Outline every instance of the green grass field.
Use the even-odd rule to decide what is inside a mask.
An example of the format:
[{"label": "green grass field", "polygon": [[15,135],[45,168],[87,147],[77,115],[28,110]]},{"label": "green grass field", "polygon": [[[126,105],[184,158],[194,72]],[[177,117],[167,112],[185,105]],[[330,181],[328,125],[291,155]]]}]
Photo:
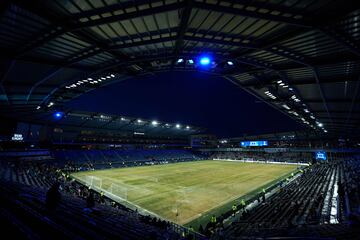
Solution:
[{"label": "green grass field", "polygon": [[187,162],[161,165],[126,168],[120,168],[104,170],[81,172],[73,174],[74,177],[82,181],[89,181],[89,176],[94,176],[98,185],[101,181],[101,188],[108,191],[113,190],[114,193],[126,190],[127,199],[128,201],[171,221],[181,224],[186,224],[192,222],[227,203],[231,204],[237,199],[266,185],[294,171],[298,167],[295,165],[287,165],[247,163],[224,161],[209,161]]}]

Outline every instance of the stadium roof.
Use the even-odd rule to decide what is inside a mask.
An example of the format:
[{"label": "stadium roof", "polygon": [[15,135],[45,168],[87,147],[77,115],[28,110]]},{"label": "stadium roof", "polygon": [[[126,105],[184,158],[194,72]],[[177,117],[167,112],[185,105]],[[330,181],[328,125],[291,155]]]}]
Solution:
[{"label": "stadium roof", "polygon": [[38,119],[37,115],[62,106],[65,102],[94,89],[116,82],[141,76],[153,75],[160,71],[182,70],[187,71],[199,70],[196,58],[202,53],[210,54],[215,63],[209,68],[200,70],[223,76],[277,109],[310,127],[336,135],[349,134],[359,134],[360,107],[359,100],[360,51],[359,46],[360,1],[306,0],[281,1],[269,0],[208,1],[192,0],[147,1],[85,0],[81,1],[69,0],[38,1],[4,0],[0,2],[0,46],[1,51],[0,70],[0,114],[28,120]]}]

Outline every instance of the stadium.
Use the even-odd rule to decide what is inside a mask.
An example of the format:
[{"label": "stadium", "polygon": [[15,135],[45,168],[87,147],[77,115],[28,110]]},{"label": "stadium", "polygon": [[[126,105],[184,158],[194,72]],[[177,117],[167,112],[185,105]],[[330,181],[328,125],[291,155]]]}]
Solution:
[{"label": "stadium", "polygon": [[1,0],[0,5],[0,218],[4,236],[19,239],[124,239],[155,240],[182,239],[211,240],[238,239],[309,240],[360,239],[360,1],[315,0],[58,0]]}]

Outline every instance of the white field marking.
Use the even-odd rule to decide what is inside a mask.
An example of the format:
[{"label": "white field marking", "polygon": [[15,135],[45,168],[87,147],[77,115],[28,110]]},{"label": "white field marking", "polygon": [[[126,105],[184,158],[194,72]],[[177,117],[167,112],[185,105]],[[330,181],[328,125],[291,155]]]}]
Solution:
[{"label": "white field marking", "polygon": [[[138,212],[144,212],[148,214],[167,221],[173,222],[174,221],[164,218],[166,217],[159,216],[159,215],[144,208],[143,208],[136,204],[120,197],[111,193],[112,192],[107,191],[107,190],[96,187],[93,188],[93,189],[98,191],[103,191],[105,196],[106,196],[115,201],[119,202],[126,202],[129,206],[126,207],[132,208],[130,207],[134,208],[134,207],[138,209]],[[74,176],[72,176],[76,179],[86,185],[88,185],[86,182]],[[131,209],[134,210],[136,210],[135,209]],[[120,198],[120,201],[119,200]]]},{"label": "white field marking", "polygon": [[[237,199],[258,188],[260,187],[258,186],[253,189],[248,191],[245,193],[237,195],[235,195],[229,199],[230,198],[227,198],[223,201],[220,202],[212,207],[201,213],[197,214],[194,215],[182,221],[184,225],[192,220],[197,218],[219,207]],[[159,182],[159,184],[164,184],[162,185],[168,186],[172,188],[178,188],[174,191],[184,195],[185,195],[186,192],[190,192],[196,191],[197,188],[191,187],[183,187],[185,186],[171,184]],[[223,181],[229,178],[233,178],[237,175],[236,174],[221,179],[221,181]],[[213,180],[215,181],[211,181],[207,182],[207,184],[212,183],[216,184],[219,180]],[[177,202],[181,202],[181,200],[177,200]],[[271,179],[270,182],[276,179]],[[227,186],[229,184],[223,183]],[[280,178],[284,175],[280,176],[278,177]],[[191,200],[187,202],[192,202]],[[181,209],[182,208],[178,209],[181,210]]]},{"label": "white field marking", "polygon": [[[253,190],[250,190],[246,193],[239,195],[234,196],[229,199],[227,199],[221,202],[201,213],[200,213],[188,218],[189,219],[185,219],[183,224],[189,223],[191,221],[197,218],[206,214],[214,209],[215,209],[230,202],[240,198],[248,193],[253,191],[260,187],[258,187]],[[287,174],[281,175],[278,179],[282,177]]]},{"label": "white field marking", "polygon": [[[121,186],[127,189],[128,190],[136,191],[145,192],[148,194],[154,193],[153,192],[153,191],[146,188],[134,185],[124,183],[124,181],[116,178],[113,178],[105,176],[102,178],[105,178],[110,182],[113,184]],[[110,185],[111,187],[111,184]]]},{"label": "white field marking", "polygon": [[[196,214],[180,222],[184,222],[181,224],[186,224],[192,220],[202,216],[206,214],[214,209],[226,204],[227,203],[235,200],[241,197],[242,196],[246,195],[246,193],[243,194],[234,196],[229,199],[227,199],[217,204],[203,212],[198,214]],[[175,222],[174,220],[169,220],[164,217],[160,217],[160,216],[144,208],[143,208],[136,204],[111,193],[108,193],[111,195],[122,200],[130,205],[132,205],[139,209],[142,209],[143,212],[146,212],[151,215],[156,216],[162,219],[164,219],[168,221]],[[164,185],[169,186],[172,188],[176,187],[180,188],[175,191],[182,191],[182,193],[186,189],[190,189],[193,187],[186,187],[178,185],[171,184],[160,182],[157,183]],[[219,161],[226,161],[245,162],[242,160],[228,160],[216,159]],[[136,189],[141,190],[148,190],[140,187],[135,187]],[[108,179],[113,182],[114,178],[107,177],[103,177]],[[233,175],[226,178],[230,178],[234,177]],[[130,188],[135,186],[129,185],[126,186],[131,186]],[[250,192],[254,190],[251,190],[247,192]],[[163,175],[168,175],[166,174],[160,174]],[[118,180],[115,182],[120,181],[120,182],[122,181]],[[112,197],[109,198],[113,199]],[[222,180],[224,179],[223,177]]]},{"label": "white field marking", "polygon": [[[203,212],[195,215],[184,220],[184,224],[185,224],[193,220],[206,214],[212,210],[228,203],[229,202],[233,201],[241,197],[242,196],[246,195],[246,193],[244,194],[235,196],[229,199],[227,199],[217,204]],[[251,192],[250,190],[249,192]]]}]

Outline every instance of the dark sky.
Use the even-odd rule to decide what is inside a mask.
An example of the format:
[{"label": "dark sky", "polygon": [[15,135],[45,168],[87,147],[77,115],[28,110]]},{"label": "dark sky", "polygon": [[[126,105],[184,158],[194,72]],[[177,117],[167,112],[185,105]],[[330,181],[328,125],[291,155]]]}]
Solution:
[{"label": "dark sky", "polygon": [[198,72],[170,72],[166,73],[158,73],[156,77],[131,79],[98,89],[83,95],[69,103],[68,106],[75,110],[93,111],[147,119],[152,119],[165,122],[187,124],[206,128],[209,132],[221,137],[237,137],[246,134],[258,134],[301,129],[300,125],[293,120],[249,94],[224,78]]}]

